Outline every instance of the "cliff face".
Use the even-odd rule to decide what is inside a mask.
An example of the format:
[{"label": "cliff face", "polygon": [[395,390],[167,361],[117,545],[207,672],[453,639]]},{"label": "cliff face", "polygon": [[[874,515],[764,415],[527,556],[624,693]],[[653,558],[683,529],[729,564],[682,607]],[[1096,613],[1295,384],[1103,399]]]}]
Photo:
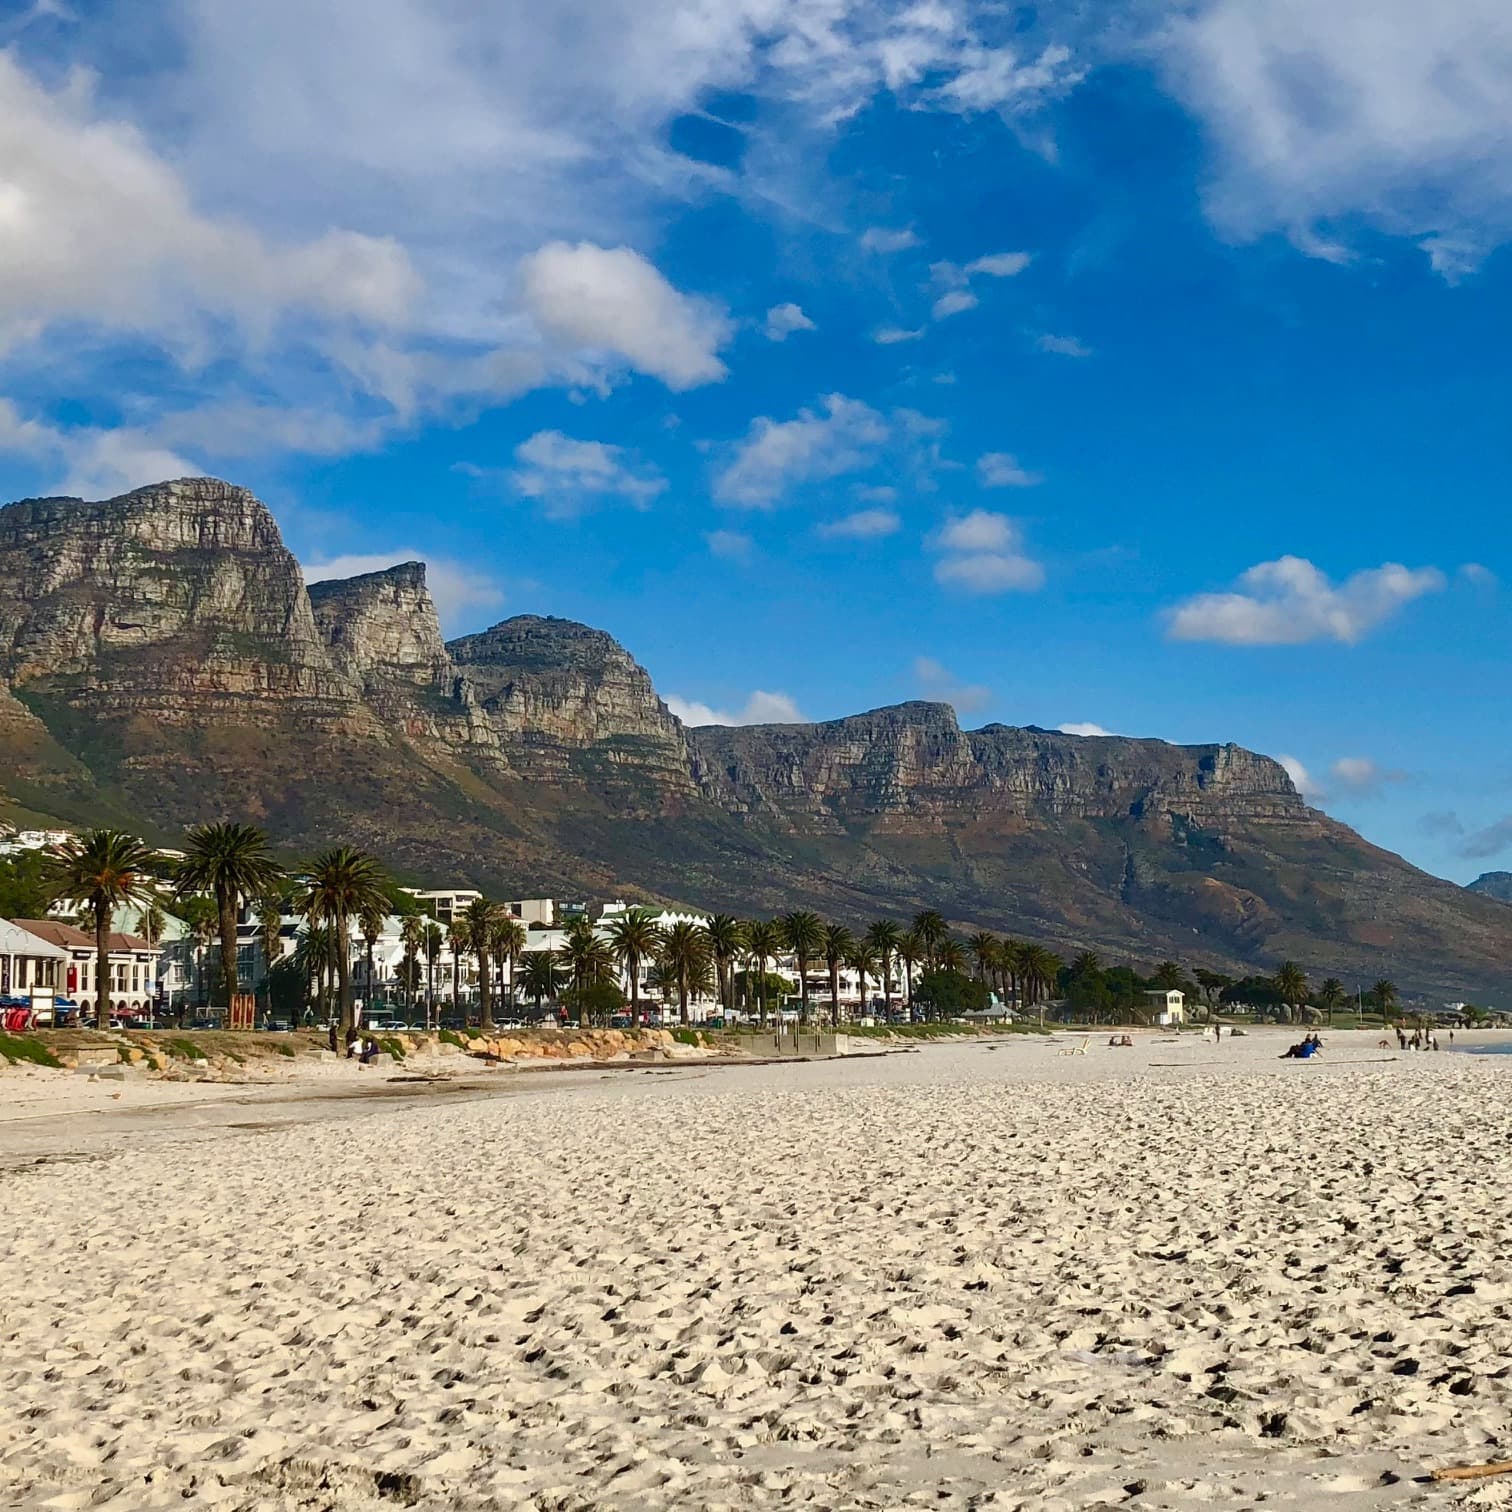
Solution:
[{"label": "cliff face", "polygon": [[649,676],[617,642],[603,632],[567,620],[526,615],[514,617],[482,633],[451,641],[447,648],[464,692],[486,715],[514,770],[532,779],[612,785],[626,801],[660,807],[667,796],[691,796],[695,791],[683,729],[658,697]]},{"label": "cliff face", "polygon": [[0,510],[0,797],[33,812],[150,828],[167,840],[189,823],[220,817],[251,819],[300,852],[330,843],[359,844],[416,877],[482,885],[502,895],[637,893],[753,915],[806,905],[854,923],[936,907],[961,928],[990,927],[1070,950],[1088,946],[1125,959],[1267,969],[1289,956],[1322,973],[1493,999],[1512,988],[1512,908],[1421,874],[1305,804],[1277,763],[1229,744],[1190,747],[996,726],[963,732],[949,706],[916,702],[819,725],[684,729],[662,703],[646,671],[608,634],[568,621],[524,615],[445,645],[420,563],[306,588],[266,509],[243,488],[190,478],[100,503],[33,499]]},{"label": "cliff face", "polygon": [[860,820],[941,825],[988,811],[1025,820],[1034,814],[1103,819],[1172,817],[1221,830],[1237,822],[1260,820],[1309,828],[1315,821],[1279,763],[1234,746],[1176,747],[1156,740],[1096,739],[994,725],[970,733],[961,731],[950,705],[914,702],[820,725],[701,728],[689,733],[697,772],[711,796],[732,807],[806,826],[818,822],[839,828]]},{"label": "cliff face", "polygon": [[1466,886],[1468,891],[1503,902],[1512,903],[1512,872],[1498,871],[1485,873]]}]

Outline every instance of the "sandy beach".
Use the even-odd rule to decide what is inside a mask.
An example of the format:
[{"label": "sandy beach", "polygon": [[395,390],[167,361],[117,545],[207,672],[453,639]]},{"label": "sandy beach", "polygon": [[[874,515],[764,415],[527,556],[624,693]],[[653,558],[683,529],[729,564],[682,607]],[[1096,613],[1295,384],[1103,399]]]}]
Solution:
[{"label": "sandy beach", "polygon": [[167,1114],[123,1110],[106,1084],[34,1093],[24,1110],[1,1083],[0,1149],[16,1157],[0,1174],[0,1503],[8,1507],[438,1508],[881,1507],[1079,1508],[1512,1506],[1512,1481],[1433,1486],[1431,1468],[1512,1456],[1512,1258],[1505,1251],[1512,1195],[1502,1156],[1512,1112],[1512,1057],[1382,1052],[1375,1034],[1333,1033],[1321,1063],[1280,1063],[1277,1034],[1223,1042],[1142,1035],[1133,1049],[1058,1055],[1081,1036],[941,1046],[879,1059],[524,1077],[424,1098],[302,1098],[283,1088],[173,1094]]}]

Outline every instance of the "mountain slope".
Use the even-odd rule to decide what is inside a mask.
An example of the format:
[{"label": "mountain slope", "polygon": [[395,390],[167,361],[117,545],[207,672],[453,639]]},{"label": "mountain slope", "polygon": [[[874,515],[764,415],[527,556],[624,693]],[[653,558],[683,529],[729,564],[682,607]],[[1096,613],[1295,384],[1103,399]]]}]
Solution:
[{"label": "mountain slope", "polygon": [[255,819],[298,852],[341,840],[366,846],[415,876],[477,883],[504,895],[637,893],[748,913],[808,905],[853,922],[934,906],[962,927],[983,926],[1142,963],[1165,957],[1238,969],[1270,968],[1286,956],[1356,983],[1387,974],[1405,988],[1495,998],[1512,959],[1512,909],[1425,875],[1305,804],[1277,763],[1229,744],[1192,747],[1003,727],[963,732],[948,705],[913,703],[817,725],[685,729],[668,711],[643,668],[605,632],[563,620],[524,615],[445,645],[419,563],[306,588],[265,507],[246,491],[215,480],[190,478],[102,502],[32,499],[0,511],[0,791],[31,811],[131,821],[167,839],[189,822],[222,816]]}]

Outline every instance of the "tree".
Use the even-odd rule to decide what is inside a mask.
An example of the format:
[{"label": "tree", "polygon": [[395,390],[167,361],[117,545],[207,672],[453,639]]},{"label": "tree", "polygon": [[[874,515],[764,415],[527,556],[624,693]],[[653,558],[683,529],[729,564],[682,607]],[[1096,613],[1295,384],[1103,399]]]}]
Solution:
[{"label": "tree", "polygon": [[453,918],[448,928],[447,934],[448,942],[453,957],[452,972],[452,1005],[454,1013],[458,1013],[460,1008],[460,972],[462,958],[469,948],[469,930],[464,918]]},{"label": "tree", "polygon": [[1192,973],[1194,978],[1200,987],[1211,1012],[1215,1015],[1216,996],[1225,987],[1231,984],[1233,979],[1225,974],[1199,968]]},{"label": "tree", "polygon": [[437,960],[446,941],[446,935],[438,923],[432,922],[425,926],[423,945],[426,961],[427,999],[426,1016],[426,1029],[432,1028],[432,1020],[435,1013],[435,968]]},{"label": "tree", "polygon": [[515,1005],[514,979],[515,965],[528,942],[527,932],[523,923],[512,917],[501,904],[495,911],[491,928],[491,952],[500,973],[500,986],[502,995],[504,972],[507,967],[509,980],[509,1000],[512,1013]]},{"label": "tree", "polygon": [[467,928],[469,946],[477,960],[479,981],[479,1006],[480,1024],[486,1030],[492,1028],[492,1004],[489,960],[492,934],[491,928],[494,906],[482,897],[470,901],[463,918]]},{"label": "tree", "polygon": [[337,991],[337,1010],[343,1032],[353,1026],[350,959],[351,923],[369,909],[386,907],[385,874],[376,859],[363,852],[344,846],[325,851],[311,864],[305,885],[295,904],[308,916],[322,918],[330,924],[335,960]]},{"label": "tree", "polygon": [[586,988],[591,984],[605,980],[613,974],[614,959],[608,942],[598,936],[590,921],[585,918],[577,918],[568,930],[560,954],[570,987],[579,1006],[581,1027],[588,1027]]},{"label": "tree", "polygon": [[1173,961],[1164,961],[1158,965],[1151,979],[1153,987],[1169,991],[1181,989],[1184,979],[1181,967]]},{"label": "tree", "polygon": [[1377,1006],[1384,1020],[1396,1003],[1398,991],[1394,983],[1384,978],[1379,980],[1371,987],[1369,995]]},{"label": "tree", "polygon": [[182,910],[187,914],[192,910],[192,927],[197,954],[197,983],[203,1006],[208,1007],[211,999],[206,960],[207,953],[217,940],[218,928],[215,906],[209,899],[191,898],[183,901]]},{"label": "tree", "polygon": [[665,976],[674,987],[678,995],[680,1024],[687,1025],[689,1021],[688,1003],[691,995],[706,988],[710,980],[712,956],[708,933],[701,925],[681,919],[663,930],[657,959]]},{"label": "tree", "polygon": [[959,940],[946,936],[937,946],[935,952],[935,969],[939,971],[963,972],[967,966],[968,952]]},{"label": "tree", "polygon": [[903,935],[898,925],[892,921],[882,920],[869,924],[863,940],[879,967],[882,982],[885,1016],[891,1009],[892,962],[899,956],[903,942]]},{"label": "tree", "polygon": [[1009,982],[1011,996],[1015,1012],[1021,1015],[1025,1012],[1024,991],[1024,971],[1025,957],[1028,946],[1022,942],[1010,939],[1003,942],[999,949],[999,957]]},{"label": "tree", "polygon": [[998,945],[997,937],[988,932],[983,931],[975,933],[968,938],[966,945],[973,959],[978,981],[986,981],[993,970],[997,961]]},{"label": "tree", "polygon": [[640,981],[643,965],[654,957],[660,945],[660,934],[654,913],[645,908],[630,908],[615,916],[608,925],[608,945],[615,958],[625,970],[628,979],[632,1027],[640,1026]]},{"label": "tree", "polygon": [[856,941],[850,930],[843,925],[829,924],[824,927],[822,951],[828,970],[831,1000],[831,1017],[832,1027],[838,1028],[840,1021],[839,986],[839,973],[842,964],[846,963],[855,949]]},{"label": "tree", "polygon": [[191,827],[186,833],[184,858],[174,868],[175,891],[179,897],[194,893],[211,895],[216,907],[220,938],[222,987],[228,1009],[238,986],[237,959],[237,919],[240,906],[266,894],[282,879],[283,873],[271,854],[266,835],[254,826],[226,821]]},{"label": "tree", "polygon": [[722,1014],[730,1014],[733,1006],[730,991],[732,966],[739,956],[743,946],[743,927],[741,921],[728,914],[715,914],[705,922],[716,975],[717,985]]},{"label": "tree", "polygon": [[159,900],[154,895],[141,910],[138,916],[137,933],[149,948],[155,951],[161,942],[167,926],[167,916]]},{"label": "tree", "polygon": [[50,901],[46,876],[49,855],[42,850],[29,850],[0,858],[0,919],[36,918],[45,912]]},{"label": "tree", "polygon": [[543,1000],[555,995],[561,972],[554,952],[544,951],[527,952],[522,958],[521,984],[528,996],[532,998],[537,1016],[540,1015]]},{"label": "tree", "polygon": [[371,900],[357,915],[359,931],[364,942],[366,979],[364,992],[365,1002],[370,1011],[373,1005],[375,982],[375,951],[377,942],[381,938],[386,918],[385,908],[386,901]]},{"label": "tree", "polygon": [[1307,977],[1301,967],[1293,961],[1287,960],[1277,971],[1275,977],[1275,987],[1282,1004],[1295,1010],[1300,1021],[1305,1006],[1308,989]]},{"label": "tree", "polygon": [[807,1024],[809,1017],[808,977],[808,962],[823,950],[823,923],[815,913],[800,910],[792,912],[782,917],[779,923],[783,944],[795,957],[799,984],[800,1006],[800,1023]]},{"label": "tree", "polygon": [[1043,1003],[1044,994],[1060,969],[1060,962],[1056,957],[1038,945],[1030,944],[1022,947],[1019,959],[1019,968],[1024,994],[1030,1007],[1040,1004],[1040,1024],[1044,1022]]},{"label": "tree", "polygon": [[901,934],[898,942],[896,954],[902,969],[906,1005],[911,1019],[914,1011],[915,968],[927,960],[928,946],[915,928],[911,928]]},{"label": "tree", "polygon": [[960,970],[942,968],[923,974],[915,990],[915,1002],[931,1016],[943,1019],[957,1017],[969,1011],[980,1011],[988,1006],[988,992],[985,984],[966,975]]},{"label": "tree", "polygon": [[922,957],[927,969],[932,970],[936,966],[938,948],[948,936],[948,927],[942,915],[937,910],[925,910],[915,915],[911,925],[911,931],[916,937],[922,948]]},{"label": "tree", "polygon": [[270,1014],[272,1009],[270,981],[273,970],[281,956],[282,930],[282,908],[277,898],[271,895],[265,897],[259,905],[258,914],[258,934],[264,962],[264,986]]},{"label": "tree", "polygon": [[1318,1003],[1326,1012],[1329,1026],[1332,1026],[1334,1012],[1347,1001],[1347,994],[1341,981],[1334,977],[1328,977],[1322,984],[1318,993]]},{"label": "tree", "polygon": [[745,945],[748,963],[753,965],[758,975],[760,984],[760,1003],[759,1024],[764,1028],[768,1018],[768,997],[769,983],[767,964],[781,949],[781,936],[777,925],[774,921],[756,920],[747,922],[744,928]]},{"label": "tree", "polygon": [[868,992],[868,977],[876,975],[876,963],[870,948],[864,939],[853,937],[852,945],[846,956],[846,965],[857,973],[860,1012],[863,1017],[869,1014]]},{"label": "tree", "polygon": [[44,877],[49,898],[77,900],[92,925],[96,950],[96,1025],[104,1030],[110,1021],[110,991],[109,946],[112,918],[118,908],[146,903],[154,894],[151,868],[159,859],[153,850],[134,836],[106,828],[96,828],[71,837],[49,851]]},{"label": "tree", "polygon": [[426,926],[425,916],[417,913],[408,915],[401,919],[400,940],[403,950],[401,977],[406,993],[406,1021],[413,1020],[414,995],[418,975],[417,958],[423,946]]}]

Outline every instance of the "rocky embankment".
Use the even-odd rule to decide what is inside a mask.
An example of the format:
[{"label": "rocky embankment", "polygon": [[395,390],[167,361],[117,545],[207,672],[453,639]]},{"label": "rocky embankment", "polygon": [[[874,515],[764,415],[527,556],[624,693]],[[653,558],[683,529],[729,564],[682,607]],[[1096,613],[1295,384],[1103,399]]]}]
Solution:
[{"label": "rocky embankment", "polygon": [[[260,1080],[296,1078],[302,1069],[347,1066],[345,1053],[332,1054],[324,1034],[256,1034],[167,1030],[106,1035],[87,1031],[41,1031],[25,1036],[0,1035],[0,1073],[41,1068],[107,1075],[129,1068],[141,1074],[172,1080]],[[630,1033],[614,1030],[570,1029],[378,1034],[380,1068],[430,1075],[459,1075],[501,1064],[539,1067],[575,1063],[590,1064],[687,1058],[709,1053],[705,1047],[680,1044],[669,1030],[646,1030]]]}]

